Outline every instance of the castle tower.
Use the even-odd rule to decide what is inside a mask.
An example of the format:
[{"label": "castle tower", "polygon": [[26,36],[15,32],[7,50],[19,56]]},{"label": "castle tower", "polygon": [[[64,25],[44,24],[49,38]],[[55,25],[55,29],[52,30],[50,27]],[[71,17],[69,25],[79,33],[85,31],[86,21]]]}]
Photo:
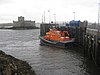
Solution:
[{"label": "castle tower", "polygon": [[23,16],[19,16],[18,19],[18,21],[13,21],[13,24],[15,28],[30,28],[35,27],[35,21],[28,20],[24,20],[24,17]]},{"label": "castle tower", "polygon": [[20,22],[24,22],[24,17],[20,16],[19,18],[18,16],[18,21]]}]

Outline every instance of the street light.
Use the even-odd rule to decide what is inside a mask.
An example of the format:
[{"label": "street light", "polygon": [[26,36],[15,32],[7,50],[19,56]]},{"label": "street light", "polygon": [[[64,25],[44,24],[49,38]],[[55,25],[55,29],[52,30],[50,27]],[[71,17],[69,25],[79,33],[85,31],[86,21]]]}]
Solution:
[{"label": "street light", "polygon": [[[99,29],[98,29],[98,26],[99,26],[99,17],[100,17],[100,3],[98,4],[99,5],[98,7],[98,24],[96,25],[96,29],[97,29],[96,39],[95,39],[96,41],[95,42],[96,42],[96,45],[95,45],[96,47],[95,47],[95,57],[97,55],[97,45],[98,45],[98,42],[97,42],[98,41],[98,33],[99,33]],[[97,25],[98,25],[98,26]],[[95,63],[96,63],[96,62]]]},{"label": "street light", "polygon": [[54,14],[54,19],[56,25],[56,14]]},{"label": "street light", "polygon": [[74,16],[74,22],[75,20],[75,12],[73,12]]},{"label": "street light", "polygon": [[45,22],[45,10],[44,12],[44,24]]},{"label": "street light", "polygon": [[99,2],[98,11],[98,24],[99,26],[99,22],[100,12],[100,4]]},{"label": "street light", "polygon": [[48,10],[49,14],[49,24],[50,22],[50,10]]},{"label": "street light", "polygon": [[42,25],[43,23],[43,13],[42,15]]}]

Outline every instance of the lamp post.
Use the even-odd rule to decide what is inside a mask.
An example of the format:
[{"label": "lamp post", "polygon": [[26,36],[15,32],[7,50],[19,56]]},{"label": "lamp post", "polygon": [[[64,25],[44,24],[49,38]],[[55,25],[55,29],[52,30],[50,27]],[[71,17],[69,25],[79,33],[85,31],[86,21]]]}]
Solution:
[{"label": "lamp post", "polygon": [[45,10],[44,12],[44,24],[45,22]]},{"label": "lamp post", "polygon": [[98,24],[99,26],[99,22],[100,12],[100,4],[99,2],[98,11]]},{"label": "lamp post", "polygon": [[98,5],[98,24],[96,25],[97,33],[95,36],[96,36],[95,39],[95,63],[97,63],[98,57],[97,58],[98,52],[97,54],[98,51],[97,46],[98,48],[97,44],[98,46],[98,38],[99,28],[98,30],[99,23],[100,11],[100,2]]},{"label": "lamp post", "polygon": [[42,25],[43,23],[43,13],[42,15]]},{"label": "lamp post", "polygon": [[48,10],[49,16],[49,25],[50,23],[50,10]]},{"label": "lamp post", "polygon": [[54,14],[54,21],[56,25],[56,14]]},{"label": "lamp post", "polygon": [[75,20],[75,12],[73,12],[74,16],[74,22]]}]

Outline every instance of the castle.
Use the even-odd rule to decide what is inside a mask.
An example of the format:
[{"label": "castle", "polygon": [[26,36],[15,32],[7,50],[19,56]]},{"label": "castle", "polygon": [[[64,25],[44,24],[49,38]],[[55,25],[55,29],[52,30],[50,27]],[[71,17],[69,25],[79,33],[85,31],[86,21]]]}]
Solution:
[{"label": "castle", "polygon": [[27,20],[23,19],[25,18],[21,16],[19,18],[18,16],[18,21],[13,21],[13,27],[16,28],[30,28],[37,27],[35,25],[35,21]]}]

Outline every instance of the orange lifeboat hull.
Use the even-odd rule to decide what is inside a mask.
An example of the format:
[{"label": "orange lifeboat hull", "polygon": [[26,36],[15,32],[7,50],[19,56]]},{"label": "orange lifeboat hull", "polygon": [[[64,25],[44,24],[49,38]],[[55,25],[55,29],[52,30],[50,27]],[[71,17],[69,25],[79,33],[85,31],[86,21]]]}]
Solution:
[{"label": "orange lifeboat hull", "polygon": [[[56,46],[56,47],[60,47],[64,48],[68,46],[68,45],[71,46],[71,44],[76,40],[73,38],[71,38],[67,36],[65,36],[63,32],[56,30],[49,30],[51,31],[47,32],[45,36],[40,37],[41,41],[40,41],[42,44]],[[68,33],[68,32],[67,31],[67,33]]]}]

